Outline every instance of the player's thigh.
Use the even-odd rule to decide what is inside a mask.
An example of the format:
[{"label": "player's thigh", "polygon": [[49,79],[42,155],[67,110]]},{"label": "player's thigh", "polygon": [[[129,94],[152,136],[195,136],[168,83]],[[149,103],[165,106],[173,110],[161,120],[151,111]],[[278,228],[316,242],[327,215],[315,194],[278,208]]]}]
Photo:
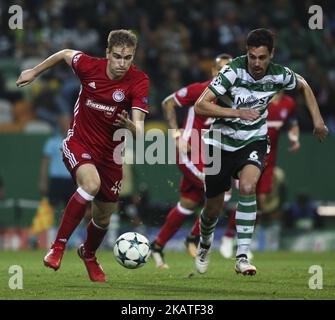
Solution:
[{"label": "player's thigh", "polygon": [[101,180],[98,171],[96,167],[93,163],[84,163],[77,168],[75,173],[77,185],[82,187],[87,190],[85,191],[90,191],[95,193],[98,192],[99,188],[100,188]]},{"label": "player's thigh", "polygon": [[231,177],[233,173],[233,166],[234,164],[232,154],[227,152],[222,152],[220,169],[218,173],[212,174],[205,169],[205,193],[207,198],[214,198],[229,190],[231,187]]},{"label": "player's thigh", "polygon": [[252,164],[247,164],[247,165],[243,167],[239,174],[240,182],[239,186],[240,190],[240,192],[245,193],[245,192],[242,191],[246,191],[246,193],[254,192],[256,192],[256,189],[257,183],[261,174],[261,170],[256,166]]},{"label": "player's thigh", "polygon": [[241,184],[248,184],[252,183],[256,185],[259,178],[264,168],[267,151],[267,140],[261,140],[249,144],[243,148],[234,152],[234,167],[235,165],[234,174],[234,178],[239,178],[239,185],[240,191],[244,186]]}]

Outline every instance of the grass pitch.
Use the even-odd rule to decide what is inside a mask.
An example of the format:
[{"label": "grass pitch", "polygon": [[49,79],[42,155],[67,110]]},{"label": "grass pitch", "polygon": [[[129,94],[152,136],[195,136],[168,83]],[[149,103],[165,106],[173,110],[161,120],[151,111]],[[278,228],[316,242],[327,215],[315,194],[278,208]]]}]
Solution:
[{"label": "grass pitch", "polygon": [[[287,252],[265,253],[256,253],[253,261],[257,268],[257,275],[252,277],[236,275],[234,271],[234,260],[225,260],[216,252],[212,252],[210,265],[207,274],[200,275],[196,273],[193,259],[185,252],[166,252],[166,262],[170,265],[170,269],[164,270],[156,269],[152,259],[140,269],[130,270],[123,268],[115,261],[112,251],[99,251],[97,255],[108,277],[108,283],[94,283],[89,280],[83,263],[74,250],[65,252],[61,268],[57,272],[43,266],[42,260],[46,251],[0,252],[0,299],[17,300],[27,299],[38,300],[44,299],[81,300],[89,299],[106,300],[158,300],[237,300],[264,299],[268,300],[281,299],[335,299],[335,256],[334,252],[316,253],[299,253]],[[9,268],[13,265],[20,265],[23,270],[23,289],[10,289],[8,283],[13,274],[9,274]],[[322,267],[323,289],[309,289],[309,282],[314,273],[309,273],[309,268],[314,265]]]}]

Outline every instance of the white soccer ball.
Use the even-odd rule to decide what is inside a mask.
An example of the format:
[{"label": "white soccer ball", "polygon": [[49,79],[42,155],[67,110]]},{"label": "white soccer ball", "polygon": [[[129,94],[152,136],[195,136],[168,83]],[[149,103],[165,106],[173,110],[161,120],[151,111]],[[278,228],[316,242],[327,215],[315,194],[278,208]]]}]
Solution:
[{"label": "white soccer ball", "polygon": [[144,236],[136,232],[128,232],[123,234],[117,239],[113,250],[115,257],[119,264],[126,268],[133,269],[141,267],[147,262],[150,256],[150,244],[148,239]]}]

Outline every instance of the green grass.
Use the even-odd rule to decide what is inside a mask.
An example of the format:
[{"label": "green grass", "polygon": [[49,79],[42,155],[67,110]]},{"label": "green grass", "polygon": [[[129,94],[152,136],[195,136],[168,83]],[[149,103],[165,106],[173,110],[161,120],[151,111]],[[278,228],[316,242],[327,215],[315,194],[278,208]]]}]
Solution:
[{"label": "green grass", "polygon": [[[149,300],[161,299],[174,300],[184,299],[188,300],[265,299],[335,299],[335,256],[334,252],[316,253],[294,253],[290,252],[260,253],[255,254],[254,262],[258,270],[256,277],[236,275],[234,271],[234,260],[225,260],[216,252],[212,253],[209,269],[206,274],[200,275],[195,272],[194,261],[184,252],[166,252],[166,262],[170,265],[170,269],[166,270],[156,269],[151,259],[144,267],[136,270],[129,270],[118,265],[113,256],[112,251],[102,251],[97,254],[108,278],[108,283],[92,283],[88,278],[83,263],[77,256],[75,251],[66,251],[63,260],[61,269],[56,272],[43,266],[42,261],[45,251],[25,251],[21,252],[0,252],[0,299],[31,299],[35,300],[44,299],[97,299],[134,300],[138,299]],[[13,275],[8,272],[10,265],[20,265],[23,269],[23,290],[11,290],[8,285],[9,278]],[[308,282],[312,275],[308,272],[310,265],[321,265],[323,272],[323,289],[309,289]]]}]

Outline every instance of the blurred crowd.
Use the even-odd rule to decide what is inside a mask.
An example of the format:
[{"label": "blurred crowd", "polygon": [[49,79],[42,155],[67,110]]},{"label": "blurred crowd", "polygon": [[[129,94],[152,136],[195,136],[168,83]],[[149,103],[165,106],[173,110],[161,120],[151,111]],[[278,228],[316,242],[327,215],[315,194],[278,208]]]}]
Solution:
[{"label": "blurred crowd", "polygon": [[[274,61],[291,67],[294,71],[304,76],[311,85],[316,95],[322,113],[331,131],[335,134],[335,8],[331,1],[247,0],[158,0],[154,1],[140,0],[23,0],[18,0],[14,3],[23,7],[24,18],[22,30],[10,30],[8,26],[9,15],[8,10],[13,1],[2,0],[0,4],[0,132],[36,131],[50,132],[56,127],[58,115],[71,114],[78,93],[79,83],[70,69],[64,64],[46,73],[26,90],[15,91],[15,81],[21,70],[35,65],[52,53],[65,48],[80,50],[92,55],[104,56],[108,33],[113,29],[133,29],[139,37],[139,44],[136,55],[136,65],[148,73],[151,79],[150,98],[151,113],[149,119],[159,120],[163,119],[160,103],[165,97],[174,91],[191,82],[207,80],[210,76],[210,67],[213,56],[223,52],[236,56],[245,53],[245,39],[248,32],[254,28],[263,27],[272,29],[276,36],[276,49]],[[311,4],[319,4],[323,7],[323,30],[310,30],[308,26],[309,15],[308,10]],[[299,118],[302,130],[311,129],[312,124],[306,108],[298,98]]]}]

